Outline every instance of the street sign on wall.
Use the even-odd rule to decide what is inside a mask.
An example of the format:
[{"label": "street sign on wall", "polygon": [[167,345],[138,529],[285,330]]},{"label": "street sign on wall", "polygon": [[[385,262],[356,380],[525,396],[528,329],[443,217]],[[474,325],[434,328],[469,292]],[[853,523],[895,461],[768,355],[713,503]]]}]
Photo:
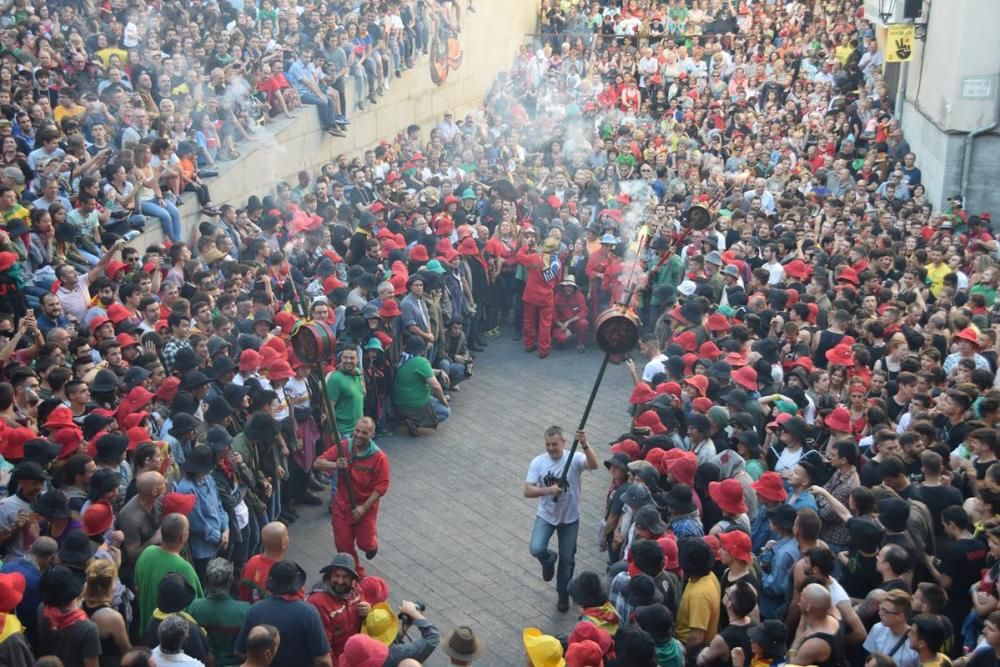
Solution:
[{"label": "street sign on wall", "polygon": [[994,77],[988,76],[983,76],[979,77],[962,77],[960,85],[960,95],[961,99],[982,100],[992,99],[995,93]]}]

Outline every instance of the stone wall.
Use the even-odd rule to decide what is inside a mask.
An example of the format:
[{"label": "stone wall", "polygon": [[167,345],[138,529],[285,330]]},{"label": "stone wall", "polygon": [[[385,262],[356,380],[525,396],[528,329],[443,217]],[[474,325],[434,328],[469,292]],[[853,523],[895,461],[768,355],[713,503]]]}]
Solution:
[{"label": "stone wall", "polygon": [[[351,123],[344,138],[332,137],[320,131],[317,115],[313,108],[305,107],[298,118],[273,122],[258,131],[258,141],[240,143],[241,158],[220,164],[220,175],[207,181],[216,207],[227,202],[242,207],[251,194],[266,195],[278,180],[287,180],[294,185],[296,173],[303,169],[314,171],[341,152],[353,156],[375,145],[382,139],[393,137],[413,122],[426,128],[440,121],[444,111],[450,109],[458,113],[478,104],[492,83],[497,72],[508,69],[526,34],[536,31],[536,3],[523,0],[474,0],[475,13],[466,12],[466,0],[459,0],[463,8],[463,30],[460,38],[464,48],[463,63],[459,69],[451,72],[443,85],[437,86],[431,81],[427,57],[418,58],[416,67],[393,79],[390,90],[374,105],[368,104],[366,110],[349,113]],[[192,194],[187,194],[182,210],[186,239],[201,219]],[[129,244],[140,249],[163,240],[158,222],[152,221],[147,230]],[[348,84],[348,106],[354,109],[353,85]]]}]

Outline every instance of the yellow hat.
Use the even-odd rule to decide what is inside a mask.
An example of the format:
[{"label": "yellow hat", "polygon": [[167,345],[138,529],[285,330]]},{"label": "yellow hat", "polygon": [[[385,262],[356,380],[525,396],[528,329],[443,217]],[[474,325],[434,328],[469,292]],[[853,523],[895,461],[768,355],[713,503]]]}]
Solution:
[{"label": "yellow hat", "polygon": [[563,650],[559,640],[552,636],[543,634],[539,629],[531,627],[523,630],[523,641],[526,653],[533,667],[565,667],[566,663],[563,657]]},{"label": "yellow hat", "polygon": [[374,605],[364,621],[361,629],[362,633],[375,639],[388,646],[394,642],[398,633],[398,620],[396,615],[387,603],[383,602]]}]

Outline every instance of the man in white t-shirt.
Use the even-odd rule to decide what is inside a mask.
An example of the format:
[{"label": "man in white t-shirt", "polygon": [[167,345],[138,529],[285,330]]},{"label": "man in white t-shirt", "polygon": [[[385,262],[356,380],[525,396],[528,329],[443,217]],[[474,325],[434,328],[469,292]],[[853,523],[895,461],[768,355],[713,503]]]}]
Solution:
[{"label": "man in white t-shirt", "polygon": [[[558,595],[558,611],[565,612],[569,607],[568,586],[573,575],[580,514],[581,477],[583,470],[595,470],[599,465],[583,431],[578,431],[575,436],[583,451],[574,453],[571,459],[567,450],[563,430],[557,426],[551,426],[545,431],[544,438],[546,453],[536,456],[530,464],[524,487],[524,497],[529,498],[541,498],[530,540],[530,554],[541,562],[543,580],[550,581],[558,573],[556,586]],[[554,533],[558,533],[558,554],[547,547]],[[566,473],[565,486],[561,480],[565,469]]]}]

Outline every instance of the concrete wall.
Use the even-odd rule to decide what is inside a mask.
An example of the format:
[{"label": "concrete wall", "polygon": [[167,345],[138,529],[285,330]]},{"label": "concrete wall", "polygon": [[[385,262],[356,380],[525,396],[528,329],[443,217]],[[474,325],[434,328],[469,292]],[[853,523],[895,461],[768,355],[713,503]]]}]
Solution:
[{"label": "concrete wall", "polygon": [[[316,170],[341,152],[354,156],[416,123],[424,127],[424,140],[430,127],[440,121],[445,110],[452,109],[457,114],[478,104],[492,83],[497,72],[509,69],[525,35],[536,31],[536,3],[527,1],[475,0],[476,13],[466,13],[464,1],[461,39],[464,49],[463,63],[459,69],[451,72],[443,86],[435,86],[430,78],[428,59],[422,56],[414,69],[404,72],[401,78],[393,78],[390,89],[375,105],[368,104],[366,110],[349,114],[351,124],[344,139],[321,133],[316,111],[308,105],[297,119],[274,122],[257,131],[259,140],[240,144],[241,158],[220,165],[220,175],[208,182],[215,206],[227,203],[242,206],[251,194],[266,195],[280,179],[294,183],[296,173],[303,169]],[[190,193],[182,210],[186,239],[200,220],[198,208]],[[145,232],[129,244],[141,249],[164,239],[158,223],[153,222]],[[353,110],[352,85],[348,85],[348,105]]]},{"label": "concrete wall", "polygon": [[[929,197],[936,207],[945,206],[947,197],[961,191],[965,136],[971,131],[989,125],[994,121],[1000,85],[1000,34],[995,30],[1000,23],[1000,3],[995,0],[924,0],[921,23],[926,22],[926,41],[917,40],[913,60],[909,63],[902,117],[902,125],[906,139],[917,156]],[[995,187],[995,177],[1000,166],[1000,134],[993,132],[976,139],[965,204],[969,211],[1000,210],[1000,189]],[[962,97],[962,81],[970,77],[987,77],[993,80],[993,97],[986,99],[970,99]],[[865,8],[868,18],[878,23],[878,0],[866,0]],[[896,16],[890,22],[902,22],[902,0],[896,0]],[[880,45],[884,46],[885,27],[878,26],[877,33]]]}]

